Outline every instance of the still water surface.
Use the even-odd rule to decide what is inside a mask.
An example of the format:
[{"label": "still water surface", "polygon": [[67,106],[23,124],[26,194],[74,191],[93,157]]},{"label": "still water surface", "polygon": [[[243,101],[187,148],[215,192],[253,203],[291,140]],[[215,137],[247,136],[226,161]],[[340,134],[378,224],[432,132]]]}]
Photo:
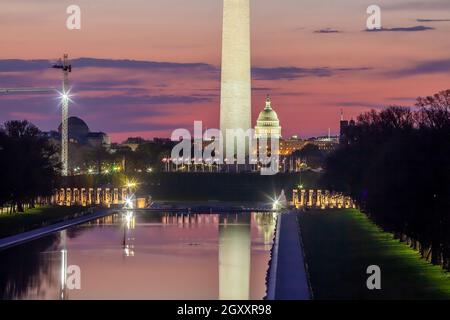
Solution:
[{"label": "still water surface", "polygon": [[[128,214],[116,214],[59,232],[0,252],[0,296],[4,299],[263,299],[266,290],[265,279],[269,261],[275,225],[275,215],[271,213],[233,214],[181,214],[129,212]],[[72,289],[77,267],[79,267],[81,289]]]}]

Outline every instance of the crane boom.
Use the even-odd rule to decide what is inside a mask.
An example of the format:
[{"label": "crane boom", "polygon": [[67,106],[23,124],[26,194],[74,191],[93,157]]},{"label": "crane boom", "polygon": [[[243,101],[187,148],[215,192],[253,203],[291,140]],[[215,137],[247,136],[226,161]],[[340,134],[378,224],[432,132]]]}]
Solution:
[{"label": "crane boom", "polygon": [[55,88],[28,88],[25,87],[21,88],[0,88],[0,93],[7,93],[5,94],[14,93],[25,93],[29,92],[36,93],[46,93],[57,92],[59,91]]}]

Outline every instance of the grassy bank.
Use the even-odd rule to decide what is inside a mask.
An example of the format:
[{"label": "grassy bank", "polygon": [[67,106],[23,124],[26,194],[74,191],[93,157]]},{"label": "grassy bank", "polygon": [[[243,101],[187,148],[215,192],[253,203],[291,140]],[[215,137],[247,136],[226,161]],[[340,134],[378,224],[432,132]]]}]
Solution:
[{"label": "grassy bank", "polygon": [[[437,266],[433,266],[420,258],[419,254],[405,244],[393,239],[392,235],[382,231],[363,214],[357,210],[349,209],[341,210],[315,210],[300,214],[299,218],[308,266],[315,299],[450,299],[450,275]],[[366,286],[367,277],[366,270],[369,265],[378,265],[381,269],[381,290],[369,291]]]},{"label": "grassy bank", "polygon": [[0,238],[10,236],[22,232],[27,231],[44,226],[45,225],[59,222],[71,217],[87,209],[85,207],[75,206],[68,207],[52,206],[45,206],[27,210],[25,213],[4,214],[0,214]]}]

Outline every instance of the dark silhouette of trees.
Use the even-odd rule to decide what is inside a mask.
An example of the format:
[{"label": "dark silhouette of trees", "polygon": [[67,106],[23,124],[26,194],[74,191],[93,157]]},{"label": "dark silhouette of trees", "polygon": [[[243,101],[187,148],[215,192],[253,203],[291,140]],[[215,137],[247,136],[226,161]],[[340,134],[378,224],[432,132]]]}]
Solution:
[{"label": "dark silhouette of trees", "polygon": [[113,158],[110,152],[103,146],[98,146],[94,148],[89,148],[85,154],[83,156],[87,167],[91,167],[95,168],[95,172],[100,174],[102,171],[103,165],[110,163],[113,159]]},{"label": "dark silhouette of trees", "polygon": [[325,153],[320,150],[318,146],[314,145],[315,144],[308,143],[300,150],[295,151],[291,156],[295,159],[300,159],[308,165],[308,167],[312,168],[316,168],[323,167],[325,159]]},{"label": "dark silhouette of trees", "polygon": [[138,166],[145,168],[150,167],[157,168],[161,166],[161,162],[164,157],[170,156],[173,145],[172,144],[164,145],[150,142],[145,144],[140,145],[136,151],[136,155]]},{"label": "dark silhouette of trees", "polygon": [[121,168],[120,171],[126,174],[134,174],[144,172],[148,169],[152,168],[152,171],[160,171],[163,167],[162,159],[170,156],[172,145],[153,142],[148,142],[140,144],[134,152],[129,148],[122,148],[116,151],[112,152],[103,146],[94,147],[79,147],[73,150],[80,151],[80,152],[77,156],[79,165],[86,172],[88,167],[96,173],[104,173],[107,169],[112,172],[111,168],[117,166]]},{"label": "dark silhouette of trees", "polygon": [[421,253],[424,258],[436,264],[441,264],[445,269],[450,270],[450,89],[429,97],[417,99],[418,111],[413,111],[408,108],[393,106],[378,112],[372,111],[360,115],[348,143],[342,146],[326,159],[326,171],[323,181],[326,187],[349,194],[357,201],[363,211],[384,229],[393,233],[400,239],[407,242]]},{"label": "dark silhouette of trees", "polygon": [[55,183],[58,171],[58,159],[55,148],[49,144],[47,140],[42,134],[37,127],[27,121],[8,121],[0,129],[0,206],[7,204],[11,207],[11,211],[16,211],[23,212],[25,205],[33,207],[38,199],[48,197],[53,193]]},{"label": "dark silhouette of trees", "polygon": [[124,152],[115,155],[116,158],[121,159],[125,159],[126,165],[126,174],[133,174],[137,172],[144,172],[150,168],[154,171],[160,171],[163,167],[162,159],[170,156],[173,144],[165,144],[154,142],[147,142],[138,146],[138,148],[133,153],[132,151]]}]

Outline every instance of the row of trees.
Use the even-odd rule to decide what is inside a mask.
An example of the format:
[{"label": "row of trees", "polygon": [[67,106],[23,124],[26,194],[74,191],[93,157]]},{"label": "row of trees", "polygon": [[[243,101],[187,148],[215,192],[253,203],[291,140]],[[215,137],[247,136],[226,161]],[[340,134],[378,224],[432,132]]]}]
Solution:
[{"label": "row of trees", "polygon": [[324,165],[327,153],[327,152],[319,149],[319,147],[313,144],[307,144],[303,148],[292,153],[288,158],[289,159],[300,160],[306,164],[310,168],[315,169],[322,168]]},{"label": "row of trees", "polygon": [[423,257],[436,264],[441,264],[445,269],[450,270],[450,89],[426,98],[419,98],[415,109],[393,106],[379,112],[373,111],[360,115],[356,124],[349,132],[349,144],[341,147],[328,158],[323,183],[329,188],[342,191],[352,196],[366,213],[383,228],[394,233],[401,239],[407,241],[415,248],[420,251]]},{"label": "row of trees", "polygon": [[[103,146],[91,147],[92,146],[79,145],[74,143],[70,145],[70,151],[71,155],[69,167],[71,168],[74,174],[79,173],[87,173],[89,169],[94,173],[114,172],[114,168],[121,168],[117,170],[127,174],[133,174],[137,172],[144,172],[149,168],[155,171],[160,170],[163,166],[162,160],[166,157],[170,157],[172,145],[150,141],[140,144],[134,152],[129,148],[124,147],[116,149],[112,152]],[[76,168],[80,168],[80,172],[73,171]]]},{"label": "row of trees", "polygon": [[0,127],[0,207],[8,206],[12,212],[23,212],[25,207],[33,207],[38,199],[42,199],[51,195],[55,185],[59,169],[57,151],[34,125],[26,121],[9,121]]}]

